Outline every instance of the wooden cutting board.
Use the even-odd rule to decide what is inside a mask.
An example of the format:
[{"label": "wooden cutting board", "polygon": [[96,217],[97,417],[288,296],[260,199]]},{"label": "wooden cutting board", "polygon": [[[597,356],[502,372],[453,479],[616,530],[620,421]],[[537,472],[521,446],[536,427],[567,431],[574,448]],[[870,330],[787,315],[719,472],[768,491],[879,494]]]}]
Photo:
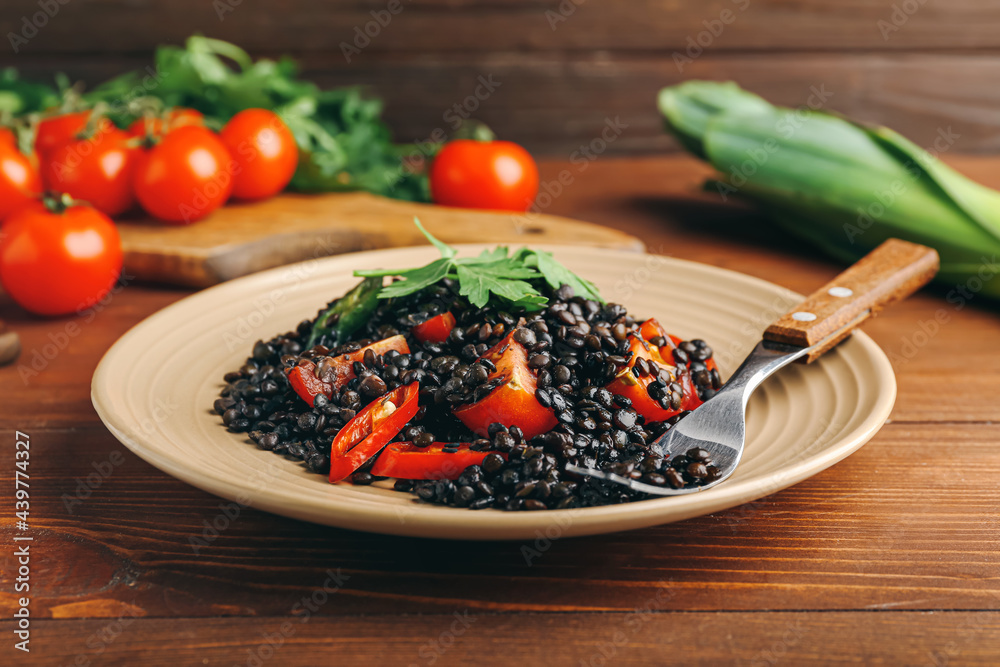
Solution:
[{"label": "wooden cutting board", "polygon": [[524,215],[450,208],[393,200],[364,193],[313,195],[286,194],[263,202],[227,205],[204,220],[187,226],[170,226],[150,220],[128,220],[118,222],[125,254],[125,276],[144,281],[196,287],[203,287],[268,268],[324,256],[388,247],[421,245],[427,242],[412,222],[417,216],[430,232],[449,244],[477,242],[515,245],[562,244],[595,246],[642,251],[645,245],[636,237],[599,225],[543,214]]}]

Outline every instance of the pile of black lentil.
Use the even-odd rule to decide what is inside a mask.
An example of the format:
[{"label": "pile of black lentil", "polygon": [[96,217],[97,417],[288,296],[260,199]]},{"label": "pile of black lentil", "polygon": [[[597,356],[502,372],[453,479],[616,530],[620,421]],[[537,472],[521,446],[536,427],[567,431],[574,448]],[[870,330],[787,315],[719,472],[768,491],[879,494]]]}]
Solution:
[{"label": "pile of black lentil", "polygon": [[[338,431],[367,404],[403,384],[420,382],[420,407],[414,420],[393,439],[427,446],[434,442],[470,443],[472,449],[491,452],[480,465],[469,466],[456,480],[418,481],[396,480],[395,489],[414,493],[423,501],[474,509],[535,510],[595,506],[639,500],[649,497],[626,486],[566,472],[566,463],[598,468],[650,484],[677,488],[710,482],[719,474],[706,451],[698,449],[667,459],[651,444],[686,413],[658,423],[646,423],[627,400],[603,388],[626,366],[631,355],[626,337],[641,325],[620,305],[575,297],[568,286],[546,291],[549,302],[544,310],[519,314],[471,306],[448,279],[410,296],[382,301],[365,325],[345,344],[327,347],[325,337],[312,349],[303,349],[316,320],[305,320],[293,331],[256,343],[244,366],[225,375],[225,384],[213,406],[230,432],[246,433],[255,446],[303,463],[313,473],[329,473],[331,444]],[[492,424],[488,438],[480,438],[450,414],[451,407],[483,398],[496,386],[486,381],[493,365],[478,358],[510,332],[529,351],[529,367],[537,373],[537,400],[554,411],[559,422],[555,429],[526,442],[520,428]],[[312,361],[317,377],[328,379],[332,370],[325,358],[356,351],[371,343],[398,334],[405,334],[411,354],[368,352],[353,366],[357,376],[330,398],[319,396],[311,409],[291,388],[286,373],[290,367]],[[713,352],[701,339],[682,342],[673,353],[681,373],[688,373],[701,399],[710,398],[722,385],[718,373],[705,366]],[[445,343],[421,343],[409,333],[413,327],[448,310],[458,322]],[[666,409],[677,409],[682,385],[665,377],[650,384],[647,392]],[[378,479],[369,473],[374,457],[350,478],[354,484],[369,484]],[[635,374],[658,374],[654,363],[635,363]]]}]

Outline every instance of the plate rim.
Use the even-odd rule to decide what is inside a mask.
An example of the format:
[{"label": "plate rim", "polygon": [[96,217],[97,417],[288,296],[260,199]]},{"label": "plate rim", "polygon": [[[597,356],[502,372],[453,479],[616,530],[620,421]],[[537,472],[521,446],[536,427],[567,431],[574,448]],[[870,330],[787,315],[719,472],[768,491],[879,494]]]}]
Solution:
[{"label": "plate rim", "polygon": [[[282,503],[292,495],[275,488],[261,493],[246,506],[317,524],[375,533],[427,538],[496,541],[525,539],[525,533],[538,524],[539,513],[567,533],[559,537],[605,534],[638,528],[608,529],[603,523],[611,523],[624,515],[654,518],[665,504],[685,508],[683,516],[665,521],[645,521],[650,526],[679,521],[738,506],[783,490],[841,461],[865,444],[882,428],[891,413],[898,392],[892,365],[883,350],[863,331],[856,331],[850,337],[863,347],[877,366],[876,373],[887,382],[886,391],[878,392],[876,402],[867,408],[870,416],[850,432],[819,453],[780,469],[780,481],[769,485],[774,476],[725,483],[703,493],[587,508],[547,511],[543,513],[490,512],[491,524],[498,524],[493,536],[463,536],[464,532],[476,527],[478,512],[428,505],[408,513],[406,521],[398,521],[394,511],[381,507],[354,506],[350,520],[322,521],[311,511]],[[247,489],[230,480],[195,472],[140,441],[111,407],[109,373],[115,356],[141,328],[154,327],[176,310],[186,308],[189,301],[203,299],[256,282],[269,282],[271,277],[310,263],[329,264],[350,263],[351,258],[405,254],[418,250],[437,252],[430,245],[380,249],[314,259],[265,270],[194,292],[144,318],[124,332],[105,353],[96,367],[91,384],[91,399],[98,416],[114,437],[141,459],[181,481],[228,500],[241,502],[247,498]],[[551,252],[568,251],[629,257],[657,257],[675,263],[724,274],[729,278],[773,291],[778,290],[790,298],[805,298],[799,293],[767,280],[711,264],[654,253],[565,245],[539,244],[534,246]],[[573,528],[573,517],[586,511],[600,511],[608,520]],[[491,246],[487,244],[457,244],[457,250],[477,251]],[[323,505],[349,505],[352,499],[329,497]],[[440,531],[439,518],[448,517],[447,526]],[[343,519],[334,512],[330,518]],[[700,502],[711,496],[709,503]]]}]

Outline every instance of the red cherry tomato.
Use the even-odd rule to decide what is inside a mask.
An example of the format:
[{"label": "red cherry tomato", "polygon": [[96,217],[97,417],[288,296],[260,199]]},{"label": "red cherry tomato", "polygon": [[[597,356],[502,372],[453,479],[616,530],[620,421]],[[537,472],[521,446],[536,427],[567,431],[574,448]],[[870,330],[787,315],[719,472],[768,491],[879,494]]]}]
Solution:
[{"label": "red cherry tomato", "polygon": [[[59,114],[47,117],[40,121],[37,127],[35,141],[35,150],[42,156],[64,144],[74,140],[86,130],[91,118],[92,110],[81,111]],[[96,124],[95,132],[101,132],[113,127],[113,123],[107,118],[101,118]]]},{"label": "red cherry tomato", "polygon": [[290,369],[288,373],[289,381],[294,391],[312,407],[317,396],[322,394],[330,398],[334,388],[340,389],[356,376],[353,367],[354,361],[363,361],[366,350],[371,350],[376,354],[382,355],[391,350],[406,354],[411,353],[403,335],[397,335],[368,345],[355,352],[333,357],[327,357],[319,363],[329,365],[332,372],[332,382],[323,381],[316,376],[316,363],[309,361]]},{"label": "red cherry tomato", "polygon": [[[374,476],[426,480],[457,479],[468,466],[481,464],[484,458],[492,452],[473,451],[468,444],[434,443],[427,447],[419,447],[410,443],[390,443],[380,455],[370,471]],[[457,448],[455,452],[445,452],[444,448]]]},{"label": "red cherry tomato", "polygon": [[[185,126],[204,126],[204,117],[202,113],[194,109],[180,107],[176,107],[166,113],[166,132]],[[134,120],[128,127],[127,134],[131,137],[142,137],[151,136],[155,137],[164,134],[164,117],[145,117]]]},{"label": "red cherry tomato", "polygon": [[0,220],[4,219],[14,211],[33,201],[43,189],[40,175],[33,159],[25,155],[18,149],[13,133],[9,142],[5,139],[0,142]]},{"label": "red cherry tomato", "polygon": [[136,198],[147,213],[167,223],[187,224],[205,217],[226,202],[232,190],[234,165],[228,151],[216,134],[203,127],[185,126],[169,132],[159,143],[138,153],[133,174],[133,186]]},{"label": "red cherry tomato", "polygon": [[0,281],[9,295],[25,309],[40,315],[58,315],[78,312],[92,306],[107,294],[115,284],[122,267],[122,253],[119,235],[113,223],[102,213],[87,205],[70,205],[64,209],[34,201],[16,211],[3,222],[3,234],[0,238]]},{"label": "red cherry tomato", "polygon": [[437,204],[469,208],[520,211],[525,211],[531,206],[538,191],[539,183],[538,169],[530,154],[519,145],[504,141],[481,141],[461,139],[447,143],[433,160],[430,171],[430,185],[433,199]]},{"label": "red cherry tomato", "polygon": [[456,318],[449,312],[445,312],[413,327],[412,333],[420,342],[441,343],[447,340],[451,331],[456,326]]},{"label": "red cherry tomato", "polygon": [[480,401],[453,409],[453,414],[469,428],[482,437],[488,437],[488,427],[496,421],[508,427],[517,425],[523,431],[525,440],[549,431],[557,425],[557,420],[553,411],[541,405],[536,398],[537,375],[527,366],[527,351],[521,344],[514,340],[513,332],[481,357],[492,361],[497,369],[489,375],[489,379],[504,378],[504,382]]},{"label": "red cherry tomato", "polygon": [[298,163],[298,148],[293,134],[277,114],[265,109],[252,108],[242,111],[233,116],[224,127],[220,136],[239,167],[234,178],[233,195],[237,199],[256,200],[273,196],[285,188],[294,174]]},{"label": "red cherry tomato", "polygon": [[48,152],[42,159],[42,177],[47,189],[66,193],[75,199],[86,202],[109,216],[117,216],[129,210],[135,201],[132,189],[132,174],[137,150],[129,145],[129,135],[112,126],[97,132],[93,137],[73,140]]},{"label": "red cherry tomato", "polygon": [[329,482],[336,482],[344,479],[355,471],[370,458],[379,452],[395,435],[399,433],[416,414],[418,407],[419,387],[417,381],[400,387],[369,404],[343,427],[336,435],[331,446],[331,466]]}]

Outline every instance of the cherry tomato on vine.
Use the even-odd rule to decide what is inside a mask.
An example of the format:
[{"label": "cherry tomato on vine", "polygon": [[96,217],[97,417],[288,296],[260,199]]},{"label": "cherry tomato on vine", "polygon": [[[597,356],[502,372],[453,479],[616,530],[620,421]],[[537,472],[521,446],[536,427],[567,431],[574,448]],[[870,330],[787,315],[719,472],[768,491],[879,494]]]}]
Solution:
[{"label": "cherry tomato on vine", "polygon": [[140,150],[136,158],[132,182],[135,195],[143,209],[152,216],[169,223],[187,224],[203,218],[225,203],[231,194],[235,167],[228,150],[216,134],[204,127],[184,126],[170,132],[151,148]]},{"label": "cherry tomato on vine", "polygon": [[433,200],[438,204],[461,207],[500,210],[525,211],[531,206],[538,191],[539,179],[537,166],[530,154],[518,144],[505,141],[481,141],[469,139],[459,139],[447,143],[433,160],[430,170],[430,185]]},{"label": "cherry tomato on vine", "polygon": [[0,220],[4,219],[12,212],[34,200],[42,190],[42,182],[33,157],[25,155],[18,149],[16,139],[11,131],[9,141],[5,138],[0,138],[0,183]]},{"label": "cherry tomato on vine", "polygon": [[137,149],[129,145],[130,137],[124,132],[112,126],[100,130],[91,137],[75,139],[52,150],[43,156],[41,168],[43,181],[47,189],[65,193],[77,200],[86,202],[109,216],[117,216],[129,210],[135,202],[131,182]]},{"label": "cherry tomato on vine", "polygon": [[253,108],[239,112],[230,119],[221,132],[221,137],[239,168],[234,178],[233,195],[237,199],[253,200],[271,197],[285,188],[294,174],[298,161],[298,148],[293,134],[277,114],[265,109]]},{"label": "cherry tomato on vine", "polygon": [[[91,120],[91,110],[82,111],[59,114],[47,117],[40,121],[37,127],[35,142],[35,150],[42,156],[64,144],[74,140],[87,129],[88,124]],[[94,131],[99,132],[104,131],[114,126],[108,118],[101,118],[96,124]]]},{"label": "cherry tomato on vine", "polygon": [[[204,126],[204,115],[197,110],[183,107],[176,107],[166,113],[166,132],[185,126]],[[138,118],[128,126],[127,134],[132,137],[158,136],[164,133],[164,118],[160,117]]]},{"label": "cherry tomato on vine", "polygon": [[3,235],[0,239],[0,282],[7,293],[21,306],[34,313],[44,315],[62,315],[81,311],[94,305],[109,292],[117,280],[122,267],[122,253],[119,235],[113,223],[101,212],[89,206],[74,203],[66,198],[57,200],[47,199],[31,202],[13,213],[3,223]]}]

